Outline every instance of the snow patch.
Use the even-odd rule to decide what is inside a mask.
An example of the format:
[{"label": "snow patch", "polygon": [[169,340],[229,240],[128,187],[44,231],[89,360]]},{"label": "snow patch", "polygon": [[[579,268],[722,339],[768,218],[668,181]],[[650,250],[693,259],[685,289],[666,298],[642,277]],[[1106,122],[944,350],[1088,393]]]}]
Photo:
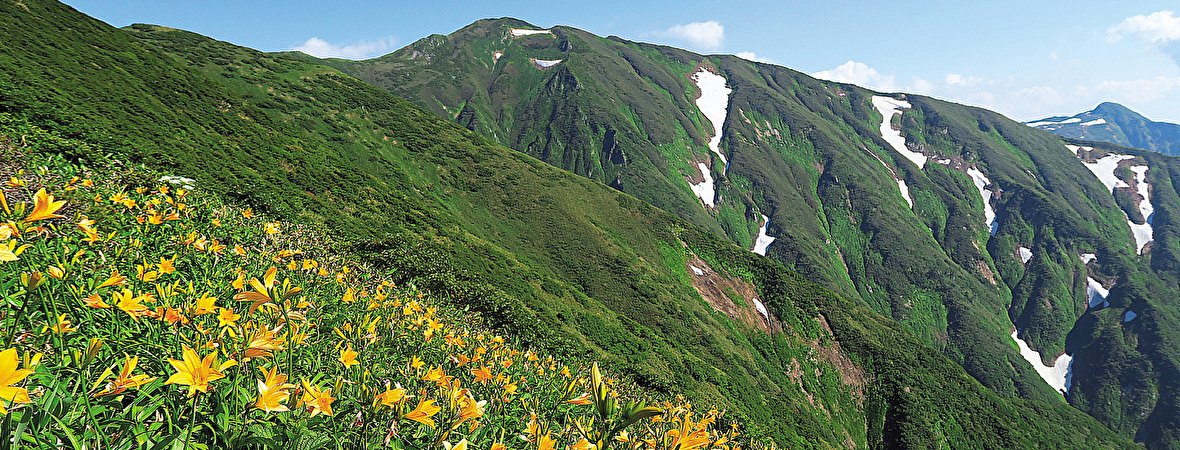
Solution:
[{"label": "snow patch", "polygon": [[1116,177],[1114,172],[1120,161],[1134,158],[1134,156],[1128,155],[1121,155],[1111,153],[1096,161],[1096,163],[1083,163],[1087,168],[1093,172],[1100,181],[1107,187],[1107,191],[1111,192],[1117,187],[1129,187],[1126,183]]},{"label": "snow patch", "polygon": [[1079,149],[1083,148],[1082,147],[1074,145],[1068,144],[1064,144],[1065,147],[1077,156]]},{"label": "snow patch", "polygon": [[1067,354],[1062,354],[1054,361],[1052,366],[1046,366],[1041,361],[1040,353],[1030,348],[1026,341],[1018,337],[1018,330],[1012,332],[1012,337],[1016,342],[1019,348],[1021,354],[1034,368],[1041,377],[1052,387],[1059,392],[1068,392],[1072,384],[1072,374],[1071,369],[1073,357]]},{"label": "snow patch", "polygon": [[1098,119],[1086,122],[1079,124],[1082,126],[1089,126],[1105,124],[1108,122],[1103,118]]},{"label": "snow patch", "polygon": [[899,188],[900,193],[905,201],[908,203],[911,209],[913,208],[914,204],[907,185],[904,179],[900,178],[880,157],[870,151],[869,153],[883,165],[890,173],[897,183]]},{"label": "snow patch", "polygon": [[879,111],[883,118],[880,126],[880,130],[883,138],[892,148],[913,162],[921,169],[927,160],[926,156],[920,153],[911,151],[906,147],[904,138],[901,134],[899,130],[892,130],[891,119],[896,114],[901,114],[901,110],[911,108],[911,104],[905,101],[897,100],[890,97],[880,96],[873,96],[871,99],[873,105]]},{"label": "snow patch", "polygon": [[542,34],[552,34],[550,30],[546,29],[540,30],[535,30],[523,29],[511,28],[510,30],[513,37],[517,37],[529,35]]},{"label": "snow patch", "polygon": [[498,59],[503,56],[503,52],[498,52],[498,51],[493,53],[493,59],[494,65],[497,61],[498,63]]},{"label": "snow patch", "polygon": [[714,180],[711,176],[710,169],[703,163],[697,164],[705,179],[701,183],[695,184],[689,183],[690,187],[694,194],[710,207],[714,207],[715,189]]},{"label": "snow patch", "polygon": [[1129,310],[1124,313],[1123,323],[1125,323],[1129,322],[1133,320],[1137,317],[1137,313],[1134,312],[1130,310]]},{"label": "snow patch", "polygon": [[1026,263],[1032,258],[1033,254],[1031,249],[1021,246],[1019,249],[1019,253],[1022,263]]},{"label": "snow patch", "polygon": [[766,233],[769,222],[769,218],[762,214],[763,224],[760,229],[752,250],[754,253],[765,256],[768,248],[776,238],[768,236]]},{"label": "snow patch", "polygon": [[899,187],[900,192],[903,197],[909,205],[912,210],[914,203],[909,192],[908,186],[904,179],[896,179],[897,183]]},{"label": "snow patch", "polygon": [[992,191],[984,188],[992,183],[978,168],[972,167],[967,170],[967,174],[971,177],[981,196],[983,201],[985,217],[985,224],[988,226],[990,235],[994,236],[998,228],[998,223],[996,220],[996,213],[991,205]]},{"label": "snow patch", "polygon": [[708,144],[711,151],[717,155],[725,165],[723,174],[727,172],[729,162],[719,148],[719,144],[722,137],[722,129],[727,113],[727,108],[732,90],[726,87],[726,78],[702,68],[692,75],[692,79],[701,92],[700,97],[696,99],[696,104],[701,112],[711,123],[713,127],[713,134]]},{"label": "snow patch", "polygon": [[690,267],[694,273],[698,276],[702,276],[704,275],[704,271],[700,268],[694,265],[690,265]]},{"label": "snow patch", "polygon": [[1142,254],[1144,246],[1153,240],[1153,219],[1154,209],[1149,199],[1149,191],[1150,185],[1146,182],[1145,175],[1149,166],[1132,166],[1129,168],[1135,175],[1135,179],[1137,186],[1137,190],[1142,199],[1139,203],[1139,210],[1145,220],[1145,224],[1136,224],[1128,219],[1128,223],[1134,236],[1136,243],[1137,253]]},{"label": "snow patch", "polygon": [[769,321],[769,316],[768,311],[765,306],[760,300],[756,298],[752,298],[752,302],[753,301],[758,312],[762,314]]},{"label": "snow patch", "polygon": [[542,68],[549,68],[554,66],[557,64],[562,62],[564,60],[547,60],[531,59],[536,65]]},{"label": "snow patch", "polygon": [[1061,125],[1074,123],[1078,123],[1082,121],[1080,118],[1071,118],[1063,121],[1058,122],[1048,121],[1042,121],[1038,122],[1026,123],[1026,125],[1032,127],[1036,127],[1050,125]]},{"label": "snow patch", "polygon": [[175,186],[179,186],[187,190],[192,190],[195,186],[195,181],[194,179],[171,175],[166,175],[158,179],[158,182],[164,182]]},{"label": "snow patch", "polygon": [[1103,308],[1109,306],[1107,299],[1109,295],[1109,290],[1104,288],[1101,283],[1091,277],[1087,277],[1087,290],[1088,306],[1091,308]]},{"label": "snow patch", "polygon": [[951,164],[952,160],[950,159],[938,159],[937,162],[944,165],[948,165]]},{"label": "snow patch", "polygon": [[1083,265],[1087,265],[1091,261],[1097,260],[1096,254],[1092,253],[1084,253],[1078,256]]}]

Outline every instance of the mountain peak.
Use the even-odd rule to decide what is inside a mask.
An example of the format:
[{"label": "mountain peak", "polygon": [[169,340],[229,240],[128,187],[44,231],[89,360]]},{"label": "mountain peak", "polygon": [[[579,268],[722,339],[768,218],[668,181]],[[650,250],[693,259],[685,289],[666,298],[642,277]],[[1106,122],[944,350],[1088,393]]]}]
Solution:
[{"label": "mountain peak", "polygon": [[1180,125],[1153,121],[1119,103],[1106,101],[1099,104],[1094,109],[1071,116],[1056,116],[1025,123],[1027,125],[1070,138],[1102,141],[1175,155],[1180,154]]}]

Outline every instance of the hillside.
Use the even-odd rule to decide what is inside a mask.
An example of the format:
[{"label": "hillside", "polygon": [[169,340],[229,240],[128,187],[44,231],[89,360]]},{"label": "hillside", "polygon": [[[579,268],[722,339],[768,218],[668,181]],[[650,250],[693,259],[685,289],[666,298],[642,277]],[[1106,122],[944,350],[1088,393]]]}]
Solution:
[{"label": "hillside", "polygon": [[[1105,185],[1086,164],[1098,161],[1070,151],[1057,136],[1032,129],[994,113],[915,95],[883,94],[850,85],[821,81],[783,67],[597,36],[570,27],[539,28],[515,19],[488,19],[446,35],[430,36],[388,55],[366,61],[328,60],[322,61],[503,144],[658,205],[745,248],[757,250],[804,276],[893,320],[954,361],[999,396],[1050,402],[1065,400],[1123,434],[1159,449],[1178,446],[1170,404],[1180,396],[1170,384],[1177,361],[1165,348],[1177,339],[1170,313],[1157,314],[1150,325],[1123,322],[1124,315],[1139,304],[1162,310],[1176,304],[1175,269],[1155,262],[1175,258],[1169,245],[1146,245],[1134,193]],[[1171,184],[1153,182],[1149,204],[1162,213],[1168,206]],[[1141,159],[1149,181],[1168,169]],[[1167,214],[1154,215],[1155,230],[1171,226]]]},{"label": "hillside", "polygon": [[[526,345],[585,361],[595,360],[659,394],[681,393],[694,403],[728,409],[755,437],[769,436],[785,448],[883,447],[1034,448],[1134,448],[1133,444],[1063,403],[1002,398],[895,322],[785,270],[781,266],[631,196],[498,145],[327,66],[238,47],[181,31],[147,25],[119,31],[51,1],[0,5],[0,105],[12,143],[34,126],[85,144],[44,141],[27,149],[95,166],[113,160],[139,163],[194,180],[201,188],[279,218],[322,228],[339,242],[332,247],[390,275],[390,283],[415,284],[444,303],[480,313],[492,327],[517,336]],[[530,446],[511,439],[514,449]]]},{"label": "hillside", "polygon": [[1092,110],[1080,113],[1073,116],[1056,116],[1027,122],[1026,125],[1057,134],[1068,138],[1107,142],[1120,145],[1150,150],[1170,155],[1180,155],[1180,124],[1153,121],[1119,104],[1111,102],[1103,102]]}]

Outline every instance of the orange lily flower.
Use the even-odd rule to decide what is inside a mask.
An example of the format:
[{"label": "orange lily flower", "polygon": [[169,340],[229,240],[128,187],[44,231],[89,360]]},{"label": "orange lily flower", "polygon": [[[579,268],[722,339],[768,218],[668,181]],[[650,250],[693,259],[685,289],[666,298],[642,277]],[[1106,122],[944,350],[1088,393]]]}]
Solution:
[{"label": "orange lily flower", "polygon": [[359,353],[353,350],[350,344],[347,348],[341,351],[341,355],[338,360],[347,368],[360,363],[356,359]]},{"label": "orange lily flower", "polygon": [[107,384],[104,390],[93,395],[96,397],[107,395],[116,395],[121,393],[128,389],[134,389],[156,380],[159,377],[149,377],[143,374],[137,375],[130,375],[136,366],[138,361],[138,357],[131,357],[125,354],[125,363],[122,370],[117,378]]}]

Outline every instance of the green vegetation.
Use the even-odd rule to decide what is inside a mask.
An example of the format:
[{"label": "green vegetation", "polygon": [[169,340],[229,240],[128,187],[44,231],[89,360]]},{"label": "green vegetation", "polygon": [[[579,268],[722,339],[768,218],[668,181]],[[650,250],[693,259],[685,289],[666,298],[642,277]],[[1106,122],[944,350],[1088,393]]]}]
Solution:
[{"label": "green vegetation", "polygon": [[[874,134],[866,91],[815,82],[799,73],[729,58],[711,59],[736,87],[731,110],[757,111],[815,153],[815,166],[793,167],[771,158],[759,170],[742,155],[778,155],[730,143],[735,183],[727,198],[773,212],[772,228],[800,234],[794,240],[780,233],[777,259],[824,283],[814,284],[712,234],[723,230],[715,222],[702,228],[623,193],[511,150],[324,65],[282,55],[269,55],[153,25],[115,30],[53,2],[0,5],[0,112],[6,112],[14,140],[33,126],[86,143],[82,145],[44,145],[32,150],[94,165],[112,159],[137,162],[196,180],[207,191],[286,220],[322,228],[339,243],[335,247],[403,287],[412,283],[441,302],[477,313],[492,327],[528,345],[576,360],[594,360],[645,388],[726,409],[756,437],[770,436],[782,447],[1134,448],[1132,443],[1061,403],[1003,397],[1053,398],[1006,340],[1008,318],[1000,294],[987,292],[969,251],[946,253],[910,213],[896,210],[896,186],[860,145],[886,148]],[[648,66],[622,45],[612,50],[636,61],[604,56],[608,43],[575,30],[557,28],[553,35],[510,41],[549,59],[555,44],[570,65],[503,81],[502,94],[531,99],[529,92],[565,93],[538,100],[539,110],[516,104],[482,112],[472,100],[443,104],[449,117],[492,117],[509,110],[513,119],[481,127],[503,136],[540,111],[559,112],[552,136],[569,143],[565,133],[580,133],[588,143],[608,135],[599,120],[576,124],[574,111],[609,118],[620,109],[582,107],[577,96],[619,95],[574,71],[584,56],[582,70]],[[783,332],[769,333],[743,325],[709,308],[689,282],[685,260],[693,254],[726,273],[750,279]],[[675,71],[652,63],[643,85],[630,92],[651,105],[632,108],[649,142],[673,142],[674,127],[652,127],[674,116],[699,151],[707,151],[688,108],[666,106],[661,99],[692,105]],[[960,203],[949,203],[945,241],[967,246],[978,235],[976,222]],[[655,173],[663,173],[656,152],[619,127],[615,139],[629,155],[642,152]],[[667,209],[693,220],[713,221],[694,198],[675,197],[668,188]],[[955,198],[950,188],[974,195],[973,186],[951,176],[943,192],[905,167],[913,187]],[[586,169],[618,165],[564,144],[551,147]],[[434,35],[406,49],[436,56],[445,48],[473,51]],[[863,271],[845,271],[840,257],[851,258],[848,241],[863,244]],[[726,132],[762,146],[752,129],[730,123]],[[687,64],[698,56],[660,46],[660,55]],[[524,71],[529,54],[508,55],[504,69]],[[410,75],[405,82],[426,89],[450,87]],[[862,290],[882,300],[872,311],[861,304]],[[645,181],[636,193],[653,196],[658,185]],[[740,88],[762,70],[760,88]],[[507,20],[489,35],[499,40],[505,25],[524,26]],[[625,158],[627,168],[641,165],[643,158]]]}]

